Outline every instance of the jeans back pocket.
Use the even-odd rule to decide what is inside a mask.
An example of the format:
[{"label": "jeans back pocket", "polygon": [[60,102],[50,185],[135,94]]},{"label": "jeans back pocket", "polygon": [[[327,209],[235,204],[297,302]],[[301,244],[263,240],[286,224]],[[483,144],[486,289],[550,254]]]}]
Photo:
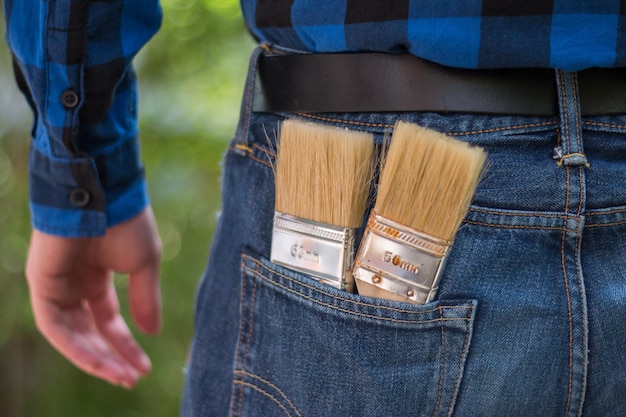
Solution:
[{"label": "jeans back pocket", "polygon": [[474,300],[439,301],[420,305],[373,299],[343,292],[326,286],[307,276],[273,264],[266,259],[246,250],[242,257],[242,278],[241,323],[233,385],[232,414],[236,416],[396,416],[448,416],[452,414],[471,340],[476,304]]}]

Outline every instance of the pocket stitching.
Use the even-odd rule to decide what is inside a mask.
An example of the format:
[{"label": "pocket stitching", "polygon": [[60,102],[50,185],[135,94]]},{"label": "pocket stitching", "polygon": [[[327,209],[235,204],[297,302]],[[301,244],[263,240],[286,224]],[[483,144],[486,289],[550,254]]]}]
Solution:
[{"label": "pocket stitching", "polygon": [[[443,318],[427,320],[404,320],[377,316],[369,314],[360,313],[329,304],[321,301],[314,298],[298,292],[292,289],[278,283],[270,280],[259,272],[243,265],[243,269],[249,272],[255,276],[267,282],[284,290],[299,296],[317,304],[351,315],[377,320],[397,323],[412,324],[422,324],[449,321],[469,321],[472,319],[466,318]],[[443,308],[470,309],[472,306],[440,306]],[[414,314],[423,314],[427,312],[416,312],[389,308],[393,310]],[[294,282],[293,278],[285,276],[276,271],[272,271],[276,274]],[[378,307],[386,308],[385,306],[371,305],[361,303],[367,306],[379,308]],[[325,294],[337,299],[340,299],[329,294]],[[433,308],[430,312],[438,310]],[[297,284],[307,285],[299,282]],[[355,302],[356,304],[360,304],[359,302]],[[312,289],[317,291],[314,287]],[[344,299],[339,300],[346,301]]]},{"label": "pocket stitching", "polygon": [[[256,289],[257,283],[255,280],[253,285],[251,302],[248,317],[249,328],[247,340],[243,343],[245,323],[244,316],[244,310],[246,291],[246,281],[243,279],[242,284],[241,299],[240,303],[241,307],[240,334],[237,350],[237,362],[241,359],[241,368],[245,369],[248,353],[252,335],[254,319],[254,305],[256,297]],[[233,408],[231,411],[231,415],[235,416],[234,408],[236,401],[238,404],[238,411],[237,415],[241,415],[243,407],[243,393],[244,387],[243,380],[238,380],[235,374],[232,382],[236,384],[241,382],[241,386],[238,391],[237,398],[233,394]],[[243,353],[243,359],[241,355],[241,348],[245,343],[245,349]]]},{"label": "pocket stitching", "polygon": [[471,302],[468,311],[468,321],[466,321],[466,325],[465,336],[464,344],[461,352],[457,375],[450,402],[447,413],[447,416],[450,417],[454,409],[454,405],[459,392],[459,388],[463,374],[463,365],[467,357],[468,352],[470,335],[471,335],[470,321],[473,308],[473,304]]},{"label": "pocket stitching", "polygon": [[[471,308],[471,306],[465,306],[445,305],[426,310],[415,311],[388,306],[364,302],[340,297],[330,293],[322,291],[319,289],[305,283],[297,280],[265,265],[261,261],[250,256],[244,253],[243,258],[255,264],[255,269],[251,268],[242,262],[242,268],[255,275],[257,275],[272,284],[275,283],[269,279],[257,268],[261,267],[270,274],[274,274],[318,293],[322,295],[327,296],[336,300],[362,306],[387,310],[395,312],[405,313],[419,315],[431,313],[438,310],[439,308],[446,309],[464,309]],[[285,288],[294,294],[303,295],[297,291]],[[446,318],[446,320],[467,320],[462,318],[456,318],[454,319]]]},{"label": "pocket stitching", "polygon": [[[281,404],[279,400],[269,393],[261,388],[251,383],[243,381],[237,380],[236,379],[235,383],[241,385],[241,389],[243,392],[243,387],[247,386],[248,387],[258,392],[262,395],[268,398],[277,404],[280,409],[284,411],[287,416],[291,417],[291,415],[284,405]],[[243,394],[242,397],[243,399]]]},{"label": "pocket stitching", "polygon": [[443,318],[443,313],[440,307],[439,312],[441,323],[441,344],[440,367],[440,375],[438,389],[438,395],[434,410],[433,417],[436,417],[438,413],[441,401],[443,390],[444,375],[445,363],[445,328]]},{"label": "pocket stitching", "polygon": [[298,417],[302,417],[302,415],[297,408],[285,393],[279,388],[274,384],[267,380],[255,374],[248,372],[244,369],[240,369],[235,372],[242,375],[242,380],[235,381],[238,383],[242,383],[248,386],[252,386],[258,388],[258,390],[266,394],[272,398],[288,415],[291,415],[285,406],[281,404],[279,400],[268,392],[264,390],[260,387],[252,383],[243,381],[243,377],[248,377],[257,380],[275,390],[296,414]]}]

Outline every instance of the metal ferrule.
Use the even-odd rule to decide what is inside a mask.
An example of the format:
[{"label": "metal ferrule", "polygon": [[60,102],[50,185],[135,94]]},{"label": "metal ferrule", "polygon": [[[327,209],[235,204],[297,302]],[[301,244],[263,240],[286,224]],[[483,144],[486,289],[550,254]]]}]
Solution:
[{"label": "metal ferrule", "polygon": [[271,261],[296,271],[310,275],[322,282],[342,290],[352,292],[354,288],[354,280],[352,276],[351,267],[354,256],[354,229],[333,226],[293,216],[275,211],[273,226],[271,253]]},{"label": "metal ferrule", "polygon": [[399,296],[407,301],[423,304],[433,300],[438,289],[439,283],[451,242],[417,231],[385,218],[372,211],[359,250],[356,256],[353,273],[358,287],[359,281],[372,285]]}]

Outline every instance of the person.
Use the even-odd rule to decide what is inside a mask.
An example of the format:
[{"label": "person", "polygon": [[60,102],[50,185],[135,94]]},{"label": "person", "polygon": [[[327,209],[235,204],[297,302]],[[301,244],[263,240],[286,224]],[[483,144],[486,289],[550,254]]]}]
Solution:
[{"label": "person", "polygon": [[[406,1],[242,0],[245,22],[261,46],[253,53],[237,133],[225,157],[222,210],[207,270],[197,293],[195,332],[181,411],[183,416],[316,415],[367,416],[614,416],[626,413],[626,368],[621,350],[625,342],[626,222],[626,104],[625,100],[626,24],[621,1]],[[101,2],[42,2],[6,0],[7,41],[14,55],[17,79],[36,115],[30,169],[33,229],[26,273],[38,328],[56,348],[83,370],[113,383],[131,387],[151,367],[119,313],[110,271],[130,272],[131,307],[140,328],[152,334],[159,329],[158,262],[160,247],[138,160],[132,57],[159,27],[160,11],[157,0]],[[287,117],[372,132],[378,144],[384,144],[398,119],[419,124],[486,148],[490,163],[454,245],[435,301],[422,305],[375,299],[336,290],[269,261],[274,195],[272,166],[279,123]],[[373,91],[371,100],[353,100]]]}]

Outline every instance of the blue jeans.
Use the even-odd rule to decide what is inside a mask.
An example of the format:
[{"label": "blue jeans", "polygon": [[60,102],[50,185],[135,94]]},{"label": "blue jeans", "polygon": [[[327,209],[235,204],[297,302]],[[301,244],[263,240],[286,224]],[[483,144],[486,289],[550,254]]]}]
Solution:
[{"label": "blue jeans", "polygon": [[[335,416],[524,416],[626,416],[626,222],[626,116],[580,118],[575,74],[555,71],[555,81],[559,90],[561,117],[548,118],[420,113],[282,115],[251,113],[249,87],[244,98],[240,127],[224,159],[223,206],[206,273],[196,297],[196,328],[182,409],[182,416],[290,416],[294,417]],[[489,166],[452,249],[436,301],[420,305],[380,300],[338,291],[307,276],[269,262],[274,204],[273,166],[277,127],[285,117],[299,117],[326,124],[374,132],[376,142],[383,142],[398,119],[416,123],[484,147],[489,153]],[[255,69],[253,57],[249,79],[253,79]]]}]

